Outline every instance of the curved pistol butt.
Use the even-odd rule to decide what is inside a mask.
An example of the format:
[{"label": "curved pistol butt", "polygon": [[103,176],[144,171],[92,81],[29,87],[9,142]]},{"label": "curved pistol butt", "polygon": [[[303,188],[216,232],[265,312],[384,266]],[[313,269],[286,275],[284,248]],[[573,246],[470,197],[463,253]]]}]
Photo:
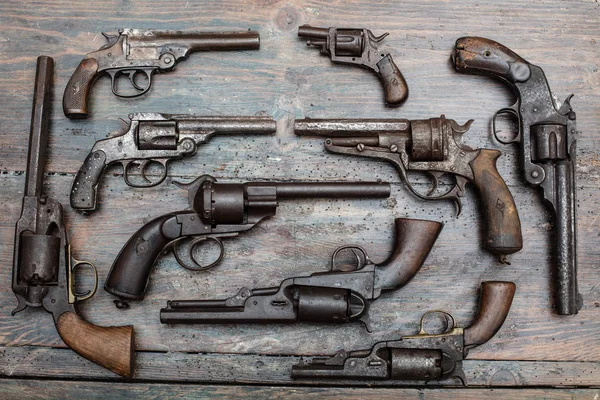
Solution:
[{"label": "curved pistol butt", "polygon": [[71,349],[81,356],[126,378],[132,377],[135,352],[134,337],[134,329],[132,325],[122,326],[103,327],[92,324],[73,312],[65,312],[57,319],[56,328],[61,338]]},{"label": "curved pistol butt", "polygon": [[443,227],[443,223],[433,221],[403,218],[397,218],[395,221],[395,237],[394,246],[391,255],[384,261],[376,265],[375,276],[375,288],[379,291],[387,291],[397,289],[407,284],[416,274],[422,266],[439,235]]},{"label": "curved pistol butt", "polygon": [[502,281],[488,281],[481,283],[481,289],[478,313],[470,325],[464,329],[464,339],[465,353],[471,347],[477,346],[485,343],[493,337],[501,327],[505,320],[510,310],[516,289],[515,283]]},{"label": "curved pistol butt", "polygon": [[63,109],[65,116],[71,119],[82,119],[88,117],[89,98],[92,86],[99,75],[98,70],[98,63],[96,59],[86,57],[81,62],[69,80],[65,89],[63,97]]},{"label": "curved pistol butt", "polygon": [[72,185],[70,196],[70,203],[72,208],[78,211],[92,211],[96,209],[97,203],[97,188],[101,177],[106,166],[106,161],[107,157],[105,152],[101,150],[91,151],[76,175]]}]

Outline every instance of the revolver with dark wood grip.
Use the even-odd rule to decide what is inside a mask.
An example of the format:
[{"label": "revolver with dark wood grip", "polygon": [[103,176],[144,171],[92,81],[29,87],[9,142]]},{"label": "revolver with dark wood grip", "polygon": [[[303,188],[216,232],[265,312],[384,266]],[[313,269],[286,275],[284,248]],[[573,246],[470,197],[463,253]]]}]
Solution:
[{"label": "revolver with dark wood grip", "polygon": [[[89,323],[78,314],[75,304],[93,296],[96,290],[97,273],[92,263],[76,260],[72,257],[61,203],[42,194],[51,107],[51,85],[54,67],[53,58],[40,56],[38,60],[27,164],[26,182],[21,215],[16,225],[13,262],[12,289],[19,302],[13,315],[29,307],[42,307],[53,316],[57,331],[67,346],[80,355],[126,378],[132,376],[134,352],[134,337],[133,326],[102,327]],[[93,289],[84,293],[77,293],[75,289],[75,270],[86,264],[94,270],[95,280]]]},{"label": "revolver with dark wood grip", "polygon": [[[573,95],[568,96],[562,104],[553,96],[543,69],[528,62],[508,48],[492,40],[479,37],[464,37],[457,39],[452,57],[455,69],[461,73],[481,74],[498,79],[508,85],[516,95],[516,101],[512,106],[499,110],[493,117],[493,130],[497,140],[504,144],[517,142],[520,146],[520,163],[525,179],[530,185],[541,187],[545,201],[555,218],[557,260],[556,293],[557,313],[561,315],[570,315],[577,314],[582,305],[582,298],[578,291],[577,276],[576,187],[575,178],[576,156],[576,115],[569,103]],[[507,141],[499,137],[496,127],[496,118],[503,113],[518,119],[518,133],[512,140]]]},{"label": "revolver with dark wood grip", "polygon": [[179,300],[169,301],[167,307],[161,310],[160,317],[164,324],[254,323],[288,323],[303,322],[342,323],[360,320],[371,331],[368,316],[369,305],[383,293],[399,289],[407,284],[420,269],[434,244],[443,226],[440,222],[412,219],[397,218],[395,222],[395,239],[391,255],[384,261],[377,263],[372,262],[363,248],[354,245],[340,247],[332,255],[330,271],[317,273],[308,276],[285,279],[279,286],[252,289],[243,288],[235,295],[227,299],[213,300]]},{"label": "revolver with dark wood grip", "polygon": [[[63,99],[63,112],[69,118],[87,118],[89,113],[89,100],[91,89],[98,77],[107,73],[112,81],[112,91],[116,96],[124,98],[138,97],[149,91],[154,73],[171,71],[177,63],[187,58],[190,53],[200,51],[257,50],[260,44],[259,33],[251,31],[229,32],[205,32],[161,31],[137,29],[122,29],[116,35],[103,33],[108,43],[98,50],[87,54],[81,62],[69,80],[65,89]],[[127,76],[133,89],[125,92],[118,88],[119,76]]]},{"label": "revolver with dark wood grip", "polygon": [[[458,214],[461,210],[461,200],[467,182],[474,183],[482,197],[487,227],[487,236],[483,244],[491,253],[499,255],[502,262],[506,262],[506,256],[522,249],[521,225],[516,206],[511,193],[496,167],[496,160],[501,155],[500,151],[487,149],[472,149],[462,142],[462,136],[470,127],[472,120],[463,125],[443,116],[422,120],[392,119],[310,119],[296,120],[294,125],[295,133],[300,136],[311,136],[326,137],[325,146],[326,150],[333,153],[382,159],[390,162],[396,166],[402,180],[413,194],[424,200],[438,200],[447,199],[455,201],[458,206]],[[433,178],[433,185],[429,193],[423,194],[416,190],[409,180],[407,174],[412,171],[425,172]],[[438,180],[444,173],[455,177],[455,185],[448,191],[439,195],[435,193],[438,185]]]},{"label": "revolver with dark wood grip", "polygon": [[[167,249],[171,249],[180,265],[191,270],[205,270],[216,266],[222,259],[224,252],[222,238],[235,237],[242,233],[251,229],[265,219],[275,215],[280,200],[289,199],[314,198],[384,198],[390,196],[390,184],[380,182],[271,182],[221,183],[211,176],[205,175],[186,185],[177,184],[187,190],[190,210],[170,213],[154,219],[138,230],[128,241],[122,249],[113,264],[105,283],[105,290],[121,299],[114,301],[118,308],[127,307],[125,300],[139,300],[143,299],[151,271],[159,256]],[[201,262],[196,255],[195,248],[208,241],[216,243],[220,249],[219,256],[212,262]]]},{"label": "revolver with dark wood grip", "polygon": [[396,107],[402,104],[408,97],[408,87],[402,74],[394,62],[390,54],[379,49],[378,45],[389,33],[385,33],[377,38],[369,29],[344,28],[346,29],[332,27],[328,28],[322,28],[303,25],[298,30],[298,37],[308,38],[307,45],[321,48],[321,53],[330,56],[334,63],[357,65],[375,72],[383,84],[385,101],[388,106]]},{"label": "revolver with dark wood grip", "polygon": [[[438,310],[427,311],[421,319],[419,334],[402,337],[398,340],[379,342],[370,349],[354,351],[340,350],[332,357],[307,357],[292,367],[292,377],[298,379],[342,379],[432,381],[457,378],[466,386],[466,378],[462,368],[462,362],[467,356],[470,349],[485,343],[493,337],[501,327],[509,312],[516,288],[513,282],[490,281],[481,283],[479,311],[470,325],[465,328],[457,327],[453,315],[444,311]],[[440,313],[448,319],[448,327],[444,333],[427,333],[424,328],[424,319],[430,313]]]}]

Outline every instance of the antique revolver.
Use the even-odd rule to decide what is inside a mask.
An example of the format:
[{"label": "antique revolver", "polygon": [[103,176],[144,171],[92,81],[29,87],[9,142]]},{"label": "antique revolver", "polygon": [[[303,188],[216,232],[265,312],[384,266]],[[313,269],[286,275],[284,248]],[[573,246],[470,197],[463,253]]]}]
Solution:
[{"label": "antique revolver", "polygon": [[[89,262],[75,260],[72,256],[63,217],[62,204],[42,194],[51,107],[51,90],[54,62],[51,57],[39,56],[37,66],[27,165],[25,190],[21,215],[16,225],[13,262],[12,289],[18,300],[18,304],[12,316],[30,306],[35,308],[42,307],[52,314],[58,333],[67,346],[81,356],[125,377],[131,377],[134,354],[134,335],[132,326],[102,327],[91,324],[78,315],[75,303],[92,297],[96,291],[97,275],[95,267]],[[75,293],[75,270],[82,265],[88,265],[95,271],[94,289],[85,293]]]},{"label": "antique revolver", "polygon": [[[113,264],[105,283],[105,290],[121,299],[114,301],[118,308],[127,307],[127,303],[122,299],[143,300],[150,273],[158,257],[167,248],[172,248],[177,261],[184,267],[193,270],[206,270],[218,264],[223,257],[224,249],[221,238],[234,237],[254,227],[261,221],[276,214],[279,200],[306,198],[382,198],[390,196],[390,185],[386,183],[347,183],[337,182],[283,183],[255,182],[239,184],[219,183],[212,176],[204,175],[187,185],[178,184],[188,191],[190,210],[166,214],[147,223],[132,236],[122,249]],[[213,241],[220,247],[219,257],[213,263],[201,264],[194,255],[195,248],[205,241]],[[180,252],[178,246],[183,241],[188,241],[187,252]]]},{"label": "antique revolver", "polygon": [[[379,342],[370,349],[351,351],[340,350],[332,357],[315,357],[303,359],[297,364],[292,366],[292,378],[388,380],[430,381],[457,378],[466,386],[466,379],[462,367],[462,361],[467,357],[469,349],[485,343],[495,335],[505,321],[511,306],[516,287],[513,282],[489,281],[481,283],[481,290],[479,310],[471,325],[465,328],[457,327],[453,316],[446,312],[439,310],[428,311],[421,319],[419,334],[402,337],[398,340]],[[445,316],[449,323],[446,331],[442,333],[427,333],[424,328],[424,318],[430,313],[439,313]]]},{"label": "antique revolver", "polygon": [[[124,180],[129,186],[141,188],[155,186],[163,182],[167,175],[167,166],[170,161],[194,155],[198,146],[206,143],[215,135],[236,135],[273,134],[276,130],[276,122],[268,117],[243,117],[225,116],[205,117],[189,115],[175,115],[155,113],[135,113],[129,115],[130,125],[122,131],[115,132],[111,137],[97,141],[83,163],[74,179],[70,196],[70,202],[73,209],[89,213],[97,208],[97,188],[103,172],[111,165],[122,164]],[[158,166],[158,176],[148,176],[147,170]],[[132,176],[134,171],[139,171],[140,177],[135,181]]]},{"label": "antique revolver", "polygon": [[[520,143],[520,164],[528,184],[542,188],[545,201],[549,206],[556,222],[557,266],[556,282],[557,296],[557,313],[561,315],[570,315],[577,314],[582,305],[582,298],[578,291],[577,277],[576,200],[575,168],[576,164],[576,115],[570,104],[572,94],[561,104],[554,98],[543,70],[538,66],[531,64],[503,45],[489,39],[477,37],[464,37],[457,40],[452,58],[456,71],[463,73],[481,74],[499,79],[510,87],[518,98],[512,106],[499,110],[493,117],[493,130],[497,140],[504,144],[509,143]],[[496,128],[496,118],[503,113],[518,119],[518,133],[514,139],[507,141],[499,137]]]},{"label": "antique revolver", "polygon": [[[204,32],[160,31],[137,29],[122,29],[115,35],[103,33],[108,42],[98,50],[87,54],[80,63],[68,82],[63,97],[63,112],[69,118],[87,118],[89,111],[89,96],[93,85],[98,77],[105,73],[109,74],[112,81],[112,91],[117,97],[128,98],[144,95],[151,88],[153,73],[171,71],[179,61],[186,59],[190,53],[198,51],[257,50],[260,44],[259,33],[252,31],[224,32]],[[126,74],[133,88],[133,92],[120,92],[118,88],[118,77]],[[142,74],[138,79],[138,74]]]},{"label": "antique revolver", "polygon": [[[462,136],[470,127],[472,120],[463,125],[459,125],[453,120],[442,117],[423,120],[389,119],[312,119],[296,120],[294,128],[297,135],[326,137],[325,147],[329,152],[348,155],[384,159],[394,164],[399,171],[401,179],[412,193],[423,200],[451,199],[457,203],[459,215],[461,210],[461,201],[467,181],[474,183],[482,197],[487,225],[487,237],[483,245],[492,253],[499,255],[501,262],[506,262],[506,255],[519,251],[522,247],[521,227],[517,210],[511,193],[496,168],[496,160],[501,154],[498,150],[480,149],[473,150],[462,143]],[[433,187],[429,193],[423,194],[415,190],[407,177],[407,171],[427,172],[433,179]],[[444,194],[435,195],[439,179],[444,174],[452,174],[457,182],[454,187]]]},{"label": "antique revolver", "polygon": [[[363,248],[356,246],[342,246],[333,253],[331,263],[331,271],[316,273],[309,276],[286,279],[277,287],[260,288],[256,289],[242,288],[235,296],[221,300],[183,300],[169,301],[167,307],[160,311],[161,322],[168,324],[184,323],[189,324],[224,323],[287,323],[304,322],[343,323],[357,320],[363,322],[370,333],[368,314],[369,303],[378,298],[382,293],[396,290],[407,284],[422,266],[438,236],[443,226],[440,222],[397,218],[395,222],[395,239],[391,254],[386,260],[379,263],[373,263]],[[354,257],[355,269],[349,271],[342,267],[343,251],[350,251],[350,256]]]},{"label": "antique revolver", "polygon": [[307,45],[321,48],[322,54],[331,56],[331,60],[335,63],[357,65],[375,72],[383,84],[386,105],[394,107],[401,105],[408,96],[408,87],[402,74],[389,53],[384,53],[378,49],[378,45],[389,33],[377,37],[368,29],[321,28],[304,25],[298,29],[298,36],[308,38]]}]

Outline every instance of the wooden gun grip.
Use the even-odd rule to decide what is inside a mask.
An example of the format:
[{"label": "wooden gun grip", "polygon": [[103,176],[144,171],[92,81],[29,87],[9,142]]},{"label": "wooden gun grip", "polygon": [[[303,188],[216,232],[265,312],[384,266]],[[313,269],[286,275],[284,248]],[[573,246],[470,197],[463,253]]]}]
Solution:
[{"label": "wooden gun grip", "polygon": [[111,327],[105,327],[97,326],[88,322],[74,312],[66,312],[60,315],[56,324],[57,331],[67,346],[81,356],[120,375],[128,378],[132,376],[135,351],[134,344],[134,330],[132,325]]},{"label": "wooden gun grip", "polygon": [[485,343],[493,337],[501,327],[505,320],[510,309],[516,288],[516,284],[512,282],[496,281],[482,282],[478,313],[470,326],[464,329],[464,341],[465,349]]},{"label": "wooden gun grip", "polygon": [[461,73],[473,73],[493,76],[502,79],[511,84],[528,80],[531,75],[531,71],[529,67],[529,63],[510,49],[503,45],[490,39],[479,37],[464,37],[457,39],[452,57],[453,63],[456,70]]},{"label": "wooden gun grip", "polygon": [[84,58],[81,62],[67,83],[63,97],[63,110],[66,117],[73,119],[78,119],[87,118],[88,114],[88,105],[91,88],[98,75],[98,62],[93,58]]},{"label": "wooden gun grip", "polygon": [[379,76],[383,83],[386,104],[392,107],[396,107],[402,104],[408,98],[408,86],[401,72],[393,61],[392,57],[388,54],[379,61],[377,65],[379,69]]},{"label": "wooden gun grip", "polygon": [[481,194],[484,207],[487,226],[487,235],[484,246],[491,252],[502,256],[514,253],[522,249],[522,237],[520,220],[514,200],[511,193],[496,167],[496,160],[501,155],[500,151],[483,149],[471,164],[474,177],[474,183]]}]

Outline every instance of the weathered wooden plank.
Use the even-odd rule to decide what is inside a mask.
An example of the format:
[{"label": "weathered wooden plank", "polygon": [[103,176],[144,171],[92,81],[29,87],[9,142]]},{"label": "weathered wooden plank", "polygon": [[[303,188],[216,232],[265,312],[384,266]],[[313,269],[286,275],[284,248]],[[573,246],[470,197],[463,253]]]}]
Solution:
[{"label": "weathered wooden plank", "polygon": [[[257,355],[163,353],[138,352],[133,380],[139,382],[165,382],[172,381],[192,383],[205,382],[228,383],[257,383],[295,385],[376,386],[423,386],[424,382],[398,381],[324,380],[291,380],[291,366],[301,359],[297,356],[281,355],[275,356]],[[534,387],[571,387],[578,386],[591,387],[600,385],[599,362],[492,361],[486,360],[465,360],[463,366],[469,387],[480,387],[484,386],[507,387],[521,386]],[[0,350],[0,374],[12,378],[25,378],[29,377],[107,380],[123,380],[116,375],[99,367],[67,350],[36,347],[5,347]],[[447,380],[440,383],[429,383],[425,386],[461,386],[459,381]]]},{"label": "weathered wooden plank", "polygon": [[135,384],[88,382],[23,380],[0,381],[0,394],[11,400],[16,392],[23,393],[18,396],[19,399],[46,399],[85,396],[86,399],[104,399],[108,396],[116,400],[136,398],[153,399],[206,399],[233,398],[256,399],[275,398],[298,399],[326,399],[330,398],[391,400],[399,398],[406,399],[430,400],[445,399],[451,396],[465,400],[487,398],[492,400],[509,398],[558,400],[563,399],[574,400],[595,399],[599,392],[595,389],[564,389],[560,390],[544,389],[462,389],[458,390],[442,389],[388,389],[322,388],[311,387],[303,388],[291,387],[202,385],[162,384]]},{"label": "weathered wooden plank", "polygon": [[[594,1],[530,1],[430,2],[411,0],[396,6],[385,2],[258,1],[254,2],[119,1],[58,3],[40,0],[20,2],[0,1],[0,103],[4,106],[0,127],[0,282],[0,357],[10,365],[0,373],[5,376],[113,379],[113,375],[65,350],[48,348],[63,346],[47,313],[32,309],[10,318],[15,302],[9,287],[14,227],[21,203],[35,61],[38,54],[51,54],[57,62],[48,170],[54,173],[47,181],[48,194],[64,203],[72,243],[78,257],[95,261],[102,281],[121,246],[139,226],[155,216],[185,207],[185,196],[169,182],[211,172],[220,179],[383,180],[394,182],[393,199],[364,201],[314,201],[282,202],[277,216],[240,237],[227,241],[224,263],[208,273],[195,274],[177,267],[172,256],[163,257],[152,275],[147,299],[123,313],[113,308],[111,296],[100,289],[94,300],[79,307],[86,319],[101,325],[135,323],[139,349],[169,354],[139,354],[139,379],[166,382],[169,378],[192,382],[269,382],[289,385],[289,360],[300,354],[332,354],[336,349],[369,347],[377,341],[416,331],[419,315],[431,308],[447,308],[463,326],[473,318],[480,279],[513,279],[519,286],[514,306],[504,327],[491,342],[472,351],[465,367],[476,386],[509,386],[598,385],[600,314],[598,223],[599,152],[600,88],[598,49],[600,6]],[[460,122],[476,118],[464,141],[472,147],[501,148],[489,135],[491,114],[510,103],[513,95],[502,85],[486,78],[458,75],[447,62],[455,38],[465,35],[488,36],[505,44],[546,71],[551,87],[560,100],[573,91],[578,120],[579,281],[585,308],[576,316],[565,318],[551,314],[552,223],[536,189],[523,186],[516,147],[505,147],[497,166],[509,184],[521,212],[525,249],[512,257],[512,265],[502,266],[479,246],[484,231],[474,190],[467,190],[463,214],[455,219],[452,204],[419,202],[406,191],[393,167],[384,163],[325,154],[320,140],[296,138],[291,130],[292,118],[362,117],[427,118],[443,114]],[[403,290],[381,297],[371,308],[374,335],[368,335],[360,325],[342,326],[306,325],[169,327],[158,324],[158,310],[172,298],[221,298],[235,293],[241,286],[270,286],[290,276],[326,270],[334,247],[353,242],[365,247],[374,259],[382,259],[390,252],[392,219],[397,216],[436,219],[447,224],[421,273]],[[270,115],[279,121],[277,137],[216,138],[191,158],[173,163],[168,180],[157,188],[136,191],[125,186],[117,168],[101,184],[101,210],[89,218],[73,213],[67,205],[71,179],[94,142],[120,127],[119,119],[136,110],[214,115]],[[142,27],[158,29],[253,29],[261,32],[261,51],[195,54],[169,74],[158,76],[149,95],[135,101],[113,98],[108,79],[100,79],[92,95],[92,120],[70,121],[63,117],[60,102],[65,84],[83,55],[104,44],[100,32],[123,27]],[[384,109],[378,79],[367,71],[335,65],[296,37],[296,28],[305,22],[317,26],[366,26],[376,33],[391,32],[385,42],[410,85],[410,99],[399,109]],[[513,392],[457,391],[456,396],[514,397]],[[541,391],[530,396],[579,396],[580,391],[552,393]],[[447,392],[416,392],[416,396],[448,396]],[[207,395],[226,396],[217,389]],[[425,187],[420,176],[416,185]]]}]

